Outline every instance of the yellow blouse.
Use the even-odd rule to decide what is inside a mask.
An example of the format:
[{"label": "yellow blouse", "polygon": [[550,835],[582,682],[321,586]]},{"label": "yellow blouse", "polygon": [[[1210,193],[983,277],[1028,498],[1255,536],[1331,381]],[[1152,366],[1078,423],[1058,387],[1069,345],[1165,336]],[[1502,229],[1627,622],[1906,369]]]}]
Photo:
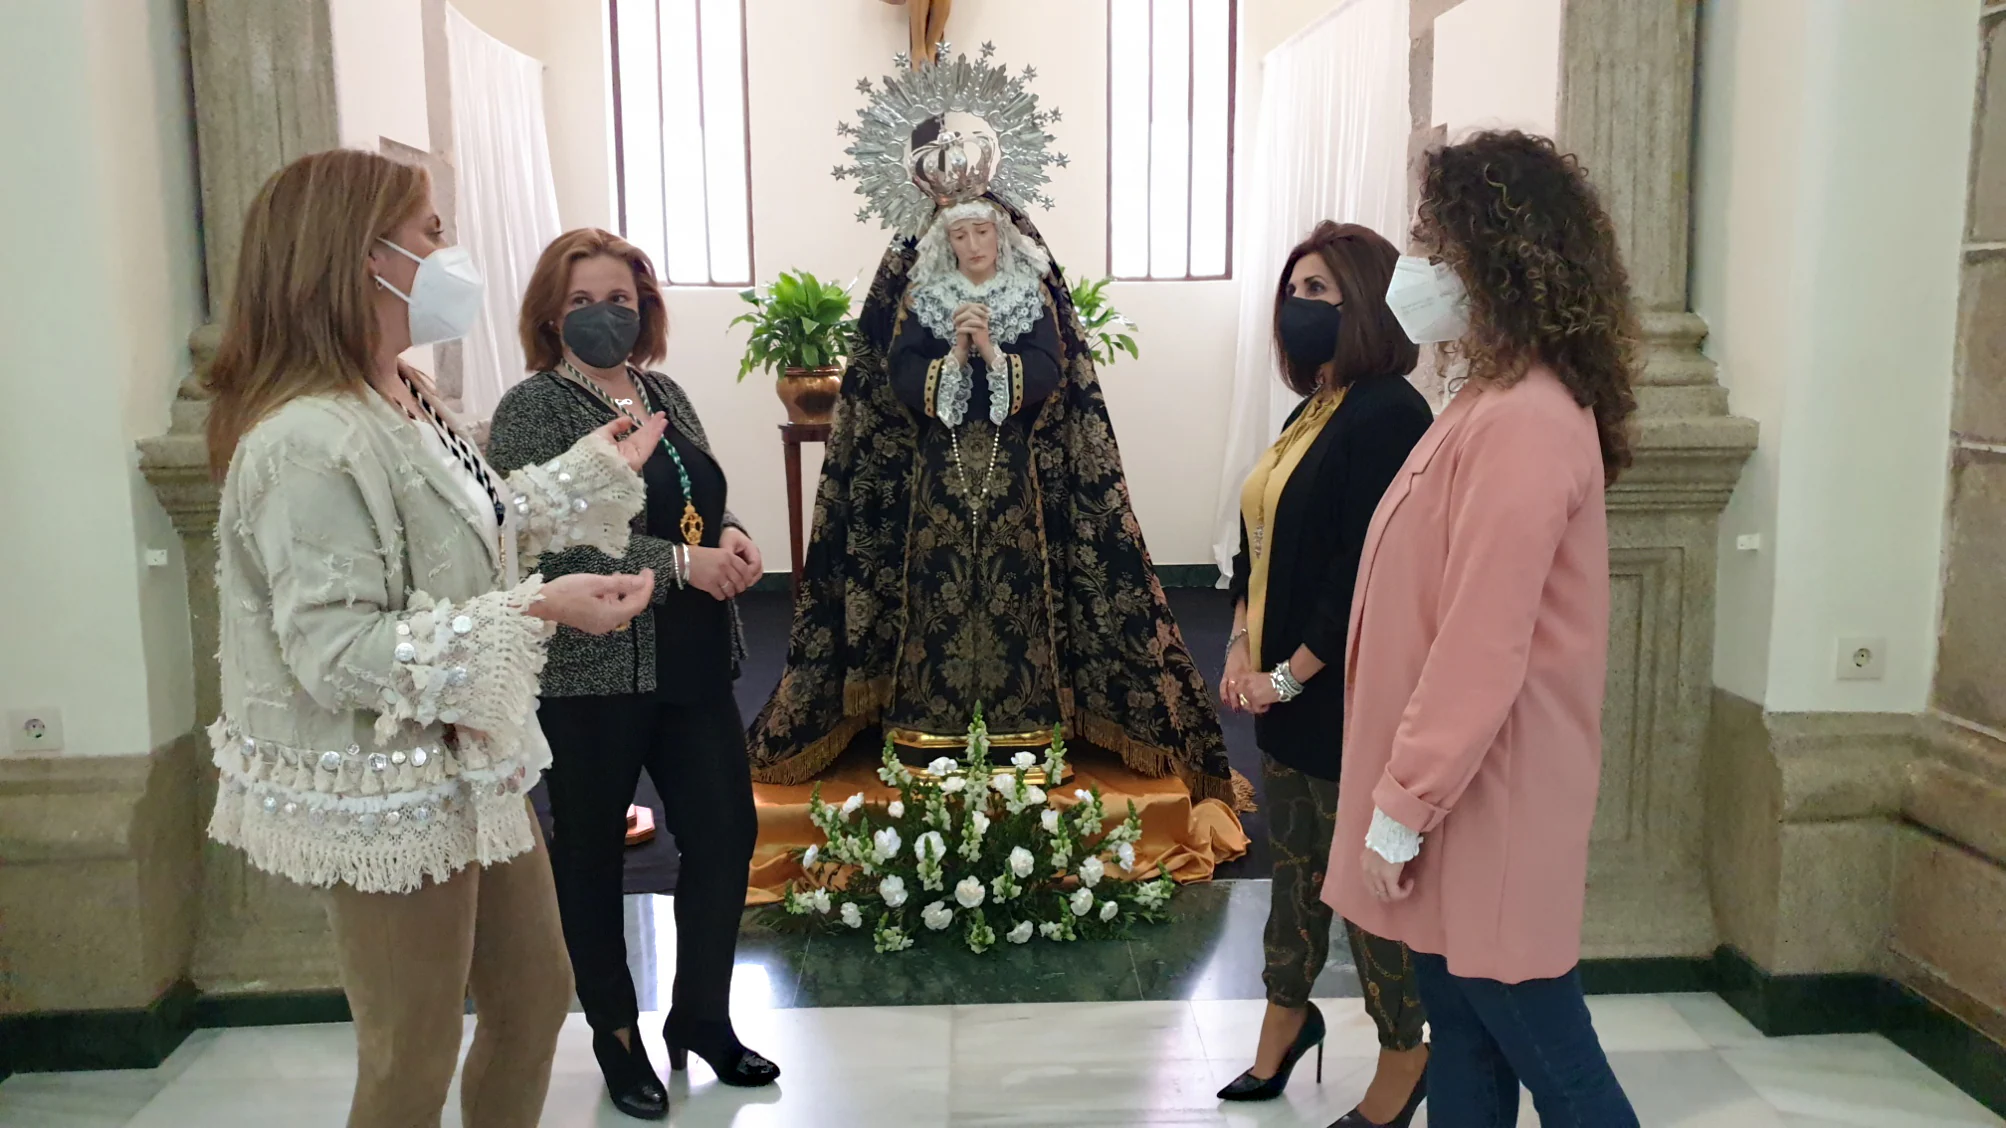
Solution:
[{"label": "yellow blouse", "polygon": [[1325,390],[1318,393],[1256,463],[1242,490],[1241,509],[1248,540],[1250,560],[1247,623],[1249,653],[1258,669],[1261,664],[1261,645],[1266,587],[1270,560],[1269,525],[1289,478],[1344,399],[1345,389]]}]

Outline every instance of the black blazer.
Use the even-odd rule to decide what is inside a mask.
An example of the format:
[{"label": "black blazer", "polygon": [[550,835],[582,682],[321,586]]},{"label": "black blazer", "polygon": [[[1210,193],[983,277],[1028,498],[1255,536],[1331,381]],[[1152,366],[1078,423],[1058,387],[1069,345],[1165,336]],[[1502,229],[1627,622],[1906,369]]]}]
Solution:
[{"label": "black blazer", "polygon": [[[1326,664],[1297,698],[1256,718],[1257,744],[1277,761],[1319,779],[1336,780],[1340,772],[1347,638],[1354,585],[1368,528],[1380,499],[1434,418],[1425,398],[1404,377],[1384,376],[1355,383],[1284,485],[1268,534],[1272,546],[1263,616],[1262,653],[1255,656],[1259,670],[1271,670],[1303,645]],[[1250,556],[1244,519],[1231,587],[1236,605],[1247,597]]]}]

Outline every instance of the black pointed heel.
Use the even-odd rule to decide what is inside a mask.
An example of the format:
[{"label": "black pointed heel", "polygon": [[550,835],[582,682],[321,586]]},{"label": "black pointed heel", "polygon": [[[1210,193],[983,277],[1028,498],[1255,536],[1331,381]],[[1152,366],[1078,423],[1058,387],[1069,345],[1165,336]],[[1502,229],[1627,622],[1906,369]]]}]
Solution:
[{"label": "black pointed heel", "polygon": [[755,1088],[770,1085],[780,1077],[780,1067],[740,1043],[728,1020],[694,1023],[679,1023],[672,1012],[665,1025],[664,1033],[672,1071],[687,1070],[689,1053],[694,1052],[710,1066],[720,1082],[732,1087]]},{"label": "black pointed heel", "polygon": [[1330,1126],[1330,1128],[1409,1128],[1420,1107],[1425,1100],[1427,1088],[1427,1070],[1425,1066],[1401,1112],[1393,1121],[1380,1125],[1368,1119],[1355,1108]]},{"label": "black pointed heel", "polygon": [[1275,1099],[1284,1091],[1296,1065],[1312,1048],[1316,1050],[1316,1081],[1322,1082],[1323,1046],[1327,1026],[1318,1008],[1312,1002],[1307,1007],[1304,1023],[1273,1076],[1265,1079],[1256,1077],[1249,1068],[1218,1092],[1218,1098],[1227,1101],[1263,1101]]},{"label": "black pointed heel", "polygon": [[668,1096],[657,1075],[635,1028],[629,1030],[629,1045],[623,1045],[613,1033],[594,1032],[593,1049],[604,1078],[611,1101],[618,1110],[629,1117],[646,1120],[664,1120],[670,1115]]}]

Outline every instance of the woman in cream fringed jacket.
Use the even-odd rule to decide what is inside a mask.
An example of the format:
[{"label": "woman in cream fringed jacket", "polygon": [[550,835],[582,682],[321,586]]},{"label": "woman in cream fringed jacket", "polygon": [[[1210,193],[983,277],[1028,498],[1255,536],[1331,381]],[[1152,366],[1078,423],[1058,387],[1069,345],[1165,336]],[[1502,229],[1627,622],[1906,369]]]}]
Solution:
[{"label": "woman in cream fringed jacket", "polygon": [[355,1020],[359,1060],[350,1128],[437,1125],[458,1059],[467,995],[480,1015],[462,1080],[462,1122],[469,1128],[528,1128],[538,1122],[571,989],[549,864],[525,796],[550,758],[534,714],[546,641],[559,623],[597,634],[620,628],[649,605],[653,576],[519,577],[521,558],[580,543],[621,555],[644,492],[636,471],[662,436],[664,420],[615,424],[589,435],[556,459],[503,478],[489,468],[421,375],[397,360],[409,347],[463,336],[479,313],[481,278],[459,247],[444,247],[425,172],[367,152],[330,151],[301,158],[271,177],[249,209],[222,345],[209,374],[211,464],[223,483],[218,533],[223,715],[211,728],[220,785],[209,835],[244,851],[254,867],[324,892],[344,987]]}]

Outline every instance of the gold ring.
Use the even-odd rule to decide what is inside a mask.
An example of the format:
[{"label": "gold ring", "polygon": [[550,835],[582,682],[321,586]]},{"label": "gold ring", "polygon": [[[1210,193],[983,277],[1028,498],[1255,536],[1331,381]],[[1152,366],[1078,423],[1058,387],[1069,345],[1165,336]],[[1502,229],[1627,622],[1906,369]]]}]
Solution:
[{"label": "gold ring", "polygon": [[1245,708],[1249,706],[1249,701],[1245,693],[1238,695],[1238,702],[1241,707]]}]

